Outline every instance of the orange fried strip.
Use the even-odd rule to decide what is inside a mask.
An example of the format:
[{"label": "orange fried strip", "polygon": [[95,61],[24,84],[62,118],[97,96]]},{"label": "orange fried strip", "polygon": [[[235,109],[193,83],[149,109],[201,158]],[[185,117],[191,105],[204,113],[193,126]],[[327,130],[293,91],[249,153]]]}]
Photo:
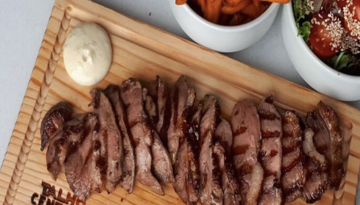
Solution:
[{"label": "orange fried strip", "polygon": [[221,13],[220,14],[218,24],[223,25],[228,25],[229,23],[233,17],[233,16]]},{"label": "orange fried strip", "polygon": [[204,11],[206,8],[206,4],[205,0],[199,0],[197,1],[199,5],[200,6],[202,11]]},{"label": "orange fried strip", "polygon": [[246,15],[252,18],[256,18],[260,15],[262,14],[258,12],[261,10],[257,8],[256,8],[255,4],[249,4],[248,6],[241,11],[241,13]]},{"label": "orange fried strip", "polygon": [[237,13],[242,10],[246,7],[251,3],[250,0],[241,0],[238,4],[234,6],[224,5],[221,9],[221,11],[222,13],[232,15]]},{"label": "orange fried strip", "polygon": [[176,0],[175,4],[176,2],[176,5],[182,5],[186,3],[188,1],[186,0]]},{"label": "orange fried strip", "polygon": [[243,24],[243,23],[246,18],[243,14],[239,13],[238,13],[234,15],[233,16],[229,24],[229,26],[234,26]]},{"label": "orange fried strip", "polygon": [[231,6],[234,6],[238,4],[241,0],[224,0],[224,4]]},{"label": "orange fried strip", "polygon": [[275,3],[286,4],[290,2],[290,0],[261,0],[263,1]]},{"label": "orange fried strip", "polygon": [[205,10],[203,10],[204,18],[209,21],[214,23],[218,23],[221,9],[222,4],[222,0],[205,0],[206,6],[205,5]]},{"label": "orange fried strip", "polygon": [[255,7],[256,8],[258,9],[260,7],[261,1],[262,0],[252,0],[253,4]]}]

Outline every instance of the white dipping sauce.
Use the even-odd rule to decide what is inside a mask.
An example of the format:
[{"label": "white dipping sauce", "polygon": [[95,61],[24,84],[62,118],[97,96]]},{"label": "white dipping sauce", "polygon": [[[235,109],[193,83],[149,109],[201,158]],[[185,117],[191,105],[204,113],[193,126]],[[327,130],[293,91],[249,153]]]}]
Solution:
[{"label": "white dipping sauce", "polygon": [[110,39],[106,31],[102,27],[97,24],[88,22],[77,25],[72,31],[67,38],[63,49],[65,67],[67,72],[74,81],[80,85],[91,86],[100,82],[108,73],[112,60],[112,49]]}]

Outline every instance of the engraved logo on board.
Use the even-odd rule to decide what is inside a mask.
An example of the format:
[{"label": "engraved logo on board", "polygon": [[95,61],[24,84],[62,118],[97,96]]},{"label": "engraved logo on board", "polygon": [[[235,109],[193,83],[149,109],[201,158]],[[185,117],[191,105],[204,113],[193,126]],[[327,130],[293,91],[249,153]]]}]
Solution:
[{"label": "engraved logo on board", "polygon": [[35,191],[31,197],[31,204],[34,205],[86,205],[86,203],[78,199],[75,195],[70,192],[68,192],[65,194],[61,188],[57,189],[56,188],[55,186],[43,181],[42,182],[41,184],[43,189],[42,190],[41,194],[36,193]]}]

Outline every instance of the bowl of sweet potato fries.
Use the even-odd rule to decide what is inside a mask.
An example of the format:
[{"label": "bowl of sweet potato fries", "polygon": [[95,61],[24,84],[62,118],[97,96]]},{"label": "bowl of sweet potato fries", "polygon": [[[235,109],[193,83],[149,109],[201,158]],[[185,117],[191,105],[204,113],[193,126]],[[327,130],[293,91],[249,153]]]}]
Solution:
[{"label": "bowl of sweet potato fries", "polygon": [[288,3],[291,0],[174,0],[170,0],[170,5],[176,19],[179,24],[187,35],[196,42],[206,47],[216,51],[227,53],[239,51],[244,49],[256,43],[264,36],[271,26],[277,14],[280,4]]}]

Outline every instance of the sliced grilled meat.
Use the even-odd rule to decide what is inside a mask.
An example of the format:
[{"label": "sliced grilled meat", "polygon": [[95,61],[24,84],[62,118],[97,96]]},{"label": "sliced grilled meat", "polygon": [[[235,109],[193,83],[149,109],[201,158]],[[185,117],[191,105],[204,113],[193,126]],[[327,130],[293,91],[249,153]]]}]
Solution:
[{"label": "sliced grilled meat", "polygon": [[47,167],[48,171],[52,174],[52,177],[56,180],[63,164],[66,158],[69,146],[70,146],[80,140],[84,130],[84,125],[82,120],[76,118],[66,123],[65,127],[59,132],[57,132],[56,136],[51,138],[49,144],[48,149],[46,155]]},{"label": "sliced grilled meat", "polygon": [[143,92],[141,84],[134,78],[130,78],[123,82],[121,86],[121,97],[123,101],[125,106],[131,132],[131,133],[136,132],[144,141],[147,146],[151,146],[154,140],[150,123],[143,106]]},{"label": "sliced grilled meat", "polygon": [[216,140],[217,141],[221,143],[221,144],[224,148],[226,153],[225,153],[227,158],[231,159],[231,149],[233,141],[233,136],[231,127],[230,123],[226,120],[222,118],[220,118],[220,122],[217,127],[214,136]]},{"label": "sliced grilled meat", "polygon": [[152,161],[152,169],[155,175],[160,182],[165,183],[170,183],[174,182],[174,178],[173,169],[170,157],[166,149],[161,140],[156,132],[154,132],[154,142],[151,148],[153,160]]},{"label": "sliced grilled meat", "polygon": [[328,166],[328,163],[324,155],[320,154],[317,150],[314,144],[314,131],[308,127],[304,132],[304,140],[302,144],[303,148],[303,151],[307,157],[306,158],[306,170],[307,168],[306,182],[304,186],[302,196],[304,200],[308,203],[313,203],[320,199],[327,189],[329,185],[329,179],[327,170]]},{"label": "sliced grilled meat", "polygon": [[200,128],[200,153],[199,157],[200,177],[201,181],[200,186],[200,202],[205,205],[216,204],[223,204],[223,192],[220,183],[220,171],[218,165],[217,159],[213,151],[214,135],[219,119],[220,113],[220,108],[217,100],[214,96],[210,95],[206,95],[203,100],[203,114],[201,119]]},{"label": "sliced grilled meat", "polygon": [[71,189],[74,193],[80,200],[85,201],[90,195],[93,191],[101,192],[102,183],[100,169],[101,168],[97,167],[99,151],[95,144],[95,141],[98,135],[99,128],[100,126],[97,117],[93,114],[87,114],[83,120],[84,124],[84,131],[77,142],[73,143],[69,149],[67,157],[65,163],[65,172],[68,183]]},{"label": "sliced grilled meat", "polygon": [[[151,148],[153,160],[152,161],[152,169],[155,175],[160,182],[165,183],[170,183],[174,182],[173,170],[171,160],[167,150],[166,149],[156,131],[155,130],[153,131],[154,137],[154,142]],[[145,110],[148,115],[150,119],[156,119],[158,115],[155,108],[156,108],[155,102],[153,101],[152,97],[148,95],[148,92],[146,88],[143,88],[143,97]],[[152,129],[155,129],[154,125],[157,123],[152,120],[153,121],[152,125]]]},{"label": "sliced grilled meat", "polygon": [[196,147],[195,143],[198,144],[198,141],[195,141],[194,136],[193,139],[187,139],[187,144],[188,142],[187,149],[187,157],[188,167],[189,171],[188,172],[187,189],[189,197],[189,202],[193,204],[197,204],[195,203],[199,200],[200,184],[200,171],[198,157],[199,155],[198,150],[194,147]]},{"label": "sliced grilled meat", "polygon": [[258,156],[261,137],[259,116],[256,108],[252,102],[247,100],[242,100],[235,105],[232,112],[231,125],[234,137],[232,146],[233,162],[240,186],[240,191],[242,202],[242,204],[253,205],[257,205],[260,196],[264,175],[264,171],[259,161],[258,163]]},{"label": "sliced grilled meat", "polygon": [[259,204],[275,204],[279,205],[283,203],[283,196],[282,191],[280,187],[281,181],[282,150],[282,126],[281,117],[273,104],[274,98],[272,94],[263,100],[258,109],[259,113],[262,139],[261,142],[260,157],[261,163],[264,168],[265,177],[263,186],[262,193]]},{"label": "sliced grilled meat", "polygon": [[[155,81],[149,84],[148,89],[148,93],[152,98],[155,103],[157,115],[156,116],[152,121],[153,121],[155,126],[154,127],[158,133],[160,133],[163,126],[166,112],[166,107],[167,91],[164,84],[162,80],[159,76],[157,76]],[[166,119],[167,119],[171,118],[170,117],[169,115]]]},{"label": "sliced grilled meat", "polygon": [[164,195],[164,192],[160,184],[151,172],[152,160],[151,152],[150,147],[153,143],[153,134],[146,115],[143,108],[142,87],[140,83],[134,78],[130,78],[122,83],[121,88],[121,97],[124,103],[126,110],[127,118],[129,122],[130,130],[134,143],[135,147],[135,151],[136,179],[141,183],[148,187],[152,191],[160,195]]},{"label": "sliced grilled meat", "polygon": [[167,142],[168,142],[167,146],[173,165],[176,161],[176,157],[179,147],[180,143],[179,142],[182,137],[184,137],[183,126],[194,103],[195,99],[195,92],[191,87],[190,89],[188,85],[185,77],[181,76],[174,85],[172,89],[170,94],[171,104],[171,115],[169,128],[167,132]]},{"label": "sliced grilled meat", "polygon": [[233,136],[231,126],[229,122],[221,117],[220,116],[220,121],[215,131],[214,136],[216,142],[214,148],[214,153],[216,154],[217,160],[219,163],[219,167],[221,174],[221,185],[223,190],[224,196],[223,203],[224,205],[239,204],[241,200],[240,191],[240,187],[238,181],[235,177],[235,173],[234,168],[232,164],[232,160],[231,149],[233,141]]},{"label": "sliced grilled meat", "polygon": [[229,122],[222,118],[221,118],[215,132],[215,140],[216,142],[214,148],[214,152],[216,155],[219,163],[219,167],[221,174],[221,185],[223,190],[224,196],[223,205],[235,205],[239,204],[241,200],[240,191],[240,186],[237,179],[235,177],[234,166],[233,168],[232,162],[231,149],[233,141],[233,136],[230,124]]},{"label": "sliced grilled meat", "polygon": [[191,116],[189,122],[190,120],[190,126],[189,131],[191,138],[188,139],[191,139],[193,148],[198,159],[199,151],[200,133],[200,125],[202,114],[203,105],[203,101],[200,102],[195,105],[196,104],[194,104]]},{"label": "sliced grilled meat", "polygon": [[[201,114],[202,108],[202,104],[197,106],[197,111],[190,116],[188,120],[190,124],[189,128],[185,128],[187,132],[185,134],[187,141],[188,145],[187,145],[189,173],[188,181],[187,182],[187,186],[189,197],[189,201],[194,204],[199,200],[200,184],[200,178],[199,155],[199,148],[200,128]],[[196,97],[191,97],[194,98]]]},{"label": "sliced grilled meat", "polygon": [[293,201],[301,196],[303,187],[305,183],[306,177],[306,172],[304,162],[304,156],[302,150],[302,132],[299,121],[298,117],[294,111],[285,111],[282,115],[282,126],[283,130],[282,147],[283,152],[282,165],[282,177],[281,182],[284,194],[285,202],[288,203]]},{"label": "sliced grilled meat", "polygon": [[169,153],[173,152],[171,157],[175,157],[174,166],[175,181],[173,185],[175,190],[185,204],[196,204],[198,199],[200,179],[199,174],[198,155],[196,147],[198,142],[190,124],[191,112],[196,96],[194,89],[188,87],[185,77],[181,76],[172,88],[170,97],[171,103],[172,115],[170,125],[168,132],[168,140],[167,138]]},{"label": "sliced grilled meat", "polygon": [[188,158],[188,154],[187,150],[189,145],[185,139],[186,138],[181,138],[181,143],[180,147],[176,156],[176,160],[174,166],[175,181],[173,184],[175,191],[183,202],[188,205],[192,204],[189,200],[189,195],[187,187],[187,184],[189,180],[189,169]]},{"label": "sliced grilled meat", "polygon": [[122,174],[120,184],[128,193],[132,193],[135,179],[135,159],[134,148],[133,143],[130,137],[130,133],[128,129],[127,119],[126,114],[123,103],[120,97],[120,91],[118,86],[113,85],[109,85],[104,92],[110,101],[114,110],[117,122],[118,127],[123,140],[123,144],[124,156],[122,164]]},{"label": "sliced grilled meat", "polygon": [[329,164],[330,188],[337,190],[344,175],[344,170],[342,156],[342,144],[343,138],[341,134],[339,126],[339,121],[336,112],[329,106],[320,101],[315,110],[307,115],[306,120],[307,125],[315,131],[314,140],[315,145],[318,151],[325,156]]},{"label": "sliced grilled meat", "polygon": [[102,155],[105,155],[107,164],[105,172],[105,180],[106,178],[105,186],[108,193],[111,193],[119,183],[122,175],[122,167],[124,154],[123,149],[122,140],[122,136],[120,135],[112,106],[109,100],[103,92],[98,89],[92,89],[91,92],[92,100],[93,98],[92,104],[94,108],[94,112],[98,115],[100,125],[100,129],[99,133],[102,140],[103,151]]},{"label": "sliced grilled meat", "polygon": [[40,132],[41,132],[41,152],[45,149],[47,145],[49,140],[59,132],[67,121],[71,120],[72,113],[73,111],[71,107],[71,106],[66,103],[62,102],[60,102],[52,107],[46,114],[42,120]]},{"label": "sliced grilled meat", "polygon": [[148,92],[147,88],[143,88],[143,93],[144,107],[144,111],[145,111],[151,125],[152,129],[155,129],[156,124],[157,120],[157,106],[153,99],[149,94],[148,96]]}]

